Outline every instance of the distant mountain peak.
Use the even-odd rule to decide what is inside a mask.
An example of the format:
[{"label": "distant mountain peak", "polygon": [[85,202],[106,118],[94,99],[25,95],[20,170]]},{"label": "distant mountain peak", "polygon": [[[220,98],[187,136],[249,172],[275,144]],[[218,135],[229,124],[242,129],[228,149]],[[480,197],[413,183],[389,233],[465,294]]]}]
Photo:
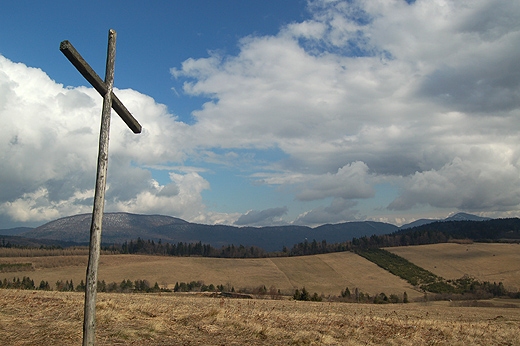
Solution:
[{"label": "distant mountain peak", "polygon": [[443,221],[481,221],[490,220],[491,218],[476,216],[478,215],[469,214],[464,212],[460,212],[448,217]]},{"label": "distant mountain peak", "polygon": [[459,212],[455,214],[448,217],[444,219],[420,219],[410,223],[401,226],[399,229],[406,229],[416,227],[435,222],[442,221],[482,221],[491,220],[491,218],[483,217],[463,212]]},{"label": "distant mountain peak", "polygon": [[[113,242],[112,236],[116,239],[121,240],[116,236],[119,234],[127,234],[129,238],[135,239],[141,235],[145,235],[152,229],[163,226],[174,225],[183,225],[189,223],[181,219],[169,216],[157,215],[142,215],[123,212],[117,212],[113,213],[104,213],[102,230],[104,235],[103,239]],[[90,229],[92,214],[79,214],[54,220],[43,225],[25,232],[20,233],[20,236],[39,239],[58,239],[64,241],[85,242],[89,241]]]}]

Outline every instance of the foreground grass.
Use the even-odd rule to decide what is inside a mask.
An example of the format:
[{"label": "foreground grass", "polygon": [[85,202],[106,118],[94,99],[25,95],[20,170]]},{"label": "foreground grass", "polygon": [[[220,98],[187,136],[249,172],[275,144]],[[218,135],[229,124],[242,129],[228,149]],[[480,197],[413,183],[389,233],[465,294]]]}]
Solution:
[{"label": "foreground grass", "polygon": [[[128,294],[99,294],[97,302],[97,345],[377,345],[519,345],[520,312],[518,308],[505,308],[496,303],[494,307],[453,307],[445,303],[419,303],[399,305],[375,305],[289,301],[251,300],[229,300],[191,296]],[[67,345],[80,344],[83,319],[83,294],[75,293],[32,291],[0,290],[0,339],[3,345]]]}]

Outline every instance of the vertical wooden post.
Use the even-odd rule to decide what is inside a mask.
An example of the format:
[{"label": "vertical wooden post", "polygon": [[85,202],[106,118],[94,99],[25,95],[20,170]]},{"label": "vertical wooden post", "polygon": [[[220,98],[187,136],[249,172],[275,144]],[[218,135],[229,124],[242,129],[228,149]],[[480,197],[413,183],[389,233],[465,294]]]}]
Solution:
[{"label": "vertical wooden post", "polygon": [[108,157],[109,132],[112,103],[111,97],[113,88],[115,58],[116,32],[111,29],[108,36],[108,47],[105,78],[105,83],[107,91],[104,95],[99,143],[98,162],[93,211],[90,233],[90,239],[89,258],[86,276],[86,286],[84,312],[83,341],[83,346],[91,346],[95,345],[95,323],[97,284],[97,274],[100,254],[101,236],[105,197]]},{"label": "vertical wooden post", "polygon": [[108,46],[105,79],[104,83],[101,79],[76,50],[69,41],[61,41],[60,50],[87,80],[104,98],[100,134],[96,183],[90,237],[89,259],[86,276],[83,335],[83,346],[95,345],[95,313],[98,275],[97,275],[100,252],[102,226],[105,196],[108,161],[108,151],[111,108],[115,110],[134,133],[140,133],[142,128],[138,121],[134,118],[113,92],[114,69],[115,61],[116,32],[111,29],[108,36]]}]

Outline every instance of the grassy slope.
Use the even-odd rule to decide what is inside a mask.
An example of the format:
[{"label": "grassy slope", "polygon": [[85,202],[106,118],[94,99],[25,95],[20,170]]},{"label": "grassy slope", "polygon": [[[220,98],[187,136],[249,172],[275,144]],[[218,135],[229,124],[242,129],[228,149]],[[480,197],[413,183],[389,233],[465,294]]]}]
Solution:
[{"label": "grassy slope", "polygon": [[356,287],[363,292],[373,295],[383,292],[388,294],[393,293],[401,295],[405,291],[413,298],[422,296],[422,294],[413,290],[412,286],[405,281],[389,273],[363,258],[351,252],[336,253],[312,256],[307,256],[291,258],[273,258],[272,260],[282,272],[283,271],[290,281],[293,287],[306,287],[308,291],[321,293],[339,295],[339,293],[347,287],[353,292]]},{"label": "grassy slope", "polygon": [[[136,280],[143,279],[172,287],[176,282],[203,281],[207,284],[228,284],[238,289],[246,287],[251,289],[263,284],[268,288],[272,285],[289,295],[296,288],[306,287],[308,291],[328,295],[338,295],[347,286],[352,291],[357,288],[372,295],[382,292],[388,294],[402,294],[405,290],[411,300],[423,295],[414,291],[410,285],[361,257],[349,252],[322,255],[284,258],[252,259],[241,259],[189,258],[125,255],[102,255],[100,263],[99,279],[108,282],[120,282],[124,279]],[[402,247],[386,249],[446,279],[457,279],[466,274],[473,276],[482,281],[503,282],[506,287],[515,292],[520,286],[520,245],[512,244],[449,244]],[[33,263],[36,271],[0,273],[0,279],[6,278],[29,276],[38,284],[42,280],[47,280],[52,286],[58,280],[72,280],[76,285],[84,278],[87,261],[87,256],[59,256],[55,257],[16,257],[10,258],[0,257],[0,263]]]},{"label": "grassy slope", "polygon": [[470,275],[481,281],[499,282],[503,282],[505,287],[513,291],[517,291],[520,287],[520,245],[516,244],[487,244],[481,243],[465,244],[447,243],[443,244],[388,248],[386,250],[405,258],[411,262],[446,279],[458,279],[465,275]]},{"label": "grassy slope", "polygon": [[[382,292],[401,295],[405,290],[411,299],[422,296],[420,292],[415,292],[411,286],[403,280],[394,276],[370,262],[350,252],[344,252],[323,255],[283,258],[249,259],[226,259],[187,257],[170,257],[127,255],[101,255],[98,279],[108,282],[120,282],[124,279],[136,280],[145,279],[152,283],[158,282],[162,286],[167,285],[172,288],[176,282],[203,281],[207,284],[229,284],[237,289],[244,288],[253,288],[263,284],[268,288],[272,285],[286,294],[292,294],[295,288],[307,287],[308,292],[336,296],[348,286],[352,291],[357,287],[363,292],[373,295]],[[85,256],[60,257],[4,258],[0,257],[0,263],[31,262],[37,270],[25,272],[0,273],[0,279],[6,278],[29,276],[38,285],[41,280],[47,280],[52,286],[58,280],[72,280],[76,285],[84,278],[87,260]],[[52,267],[55,260],[57,266]]]}]

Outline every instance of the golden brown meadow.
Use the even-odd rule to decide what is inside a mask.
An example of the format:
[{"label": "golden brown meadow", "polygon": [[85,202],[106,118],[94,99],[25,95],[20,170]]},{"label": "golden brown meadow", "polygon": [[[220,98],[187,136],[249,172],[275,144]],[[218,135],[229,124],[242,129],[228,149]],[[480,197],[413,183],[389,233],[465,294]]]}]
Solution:
[{"label": "golden brown meadow", "polygon": [[516,292],[520,290],[520,244],[482,243],[459,244],[457,243],[444,243],[440,244],[387,248],[387,250],[407,259],[413,263],[446,279],[458,279],[465,275],[474,277],[481,281],[497,282],[502,282],[509,291]]},{"label": "golden brown meadow", "polygon": [[[177,257],[134,255],[111,255],[105,254],[101,256],[98,279],[107,283],[114,282],[119,283],[123,280],[147,280],[153,285],[156,281],[159,286],[173,288],[176,282],[202,281],[206,284],[233,286],[236,290],[245,289],[253,289],[259,286],[274,287],[287,295],[292,295],[295,288],[305,287],[311,293],[337,296],[348,286],[352,292],[355,288],[372,296],[381,293],[402,295],[406,291],[410,300],[422,297],[422,293],[417,291],[405,281],[389,273],[363,258],[351,252],[343,252],[312,256],[248,259],[233,259],[190,257]],[[66,254],[62,256],[18,257],[0,257],[0,263],[32,263],[33,271],[0,273],[0,279],[28,276],[38,285],[41,280],[48,281],[51,287],[59,280],[72,280],[75,285],[85,278],[87,256],[83,254],[75,255]]]},{"label": "golden brown meadow", "polygon": [[[167,293],[157,294],[115,294],[99,293],[97,303],[98,345],[404,345],[520,345],[520,301],[493,300],[482,302],[421,302],[381,305],[332,302],[304,302],[288,300],[253,300],[225,299]],[[310,291],[325,295],[337,296],[346,287],[359,289],[372,295],[382,292],[387,294],[407,292],[411,301],[420,300],[423,295],[405,282],[353,253],[345,252],[303,257],[256,259],[240,259],[188,258],[105,254],[101,256],[100,279],[109,282],[143,279],[171,288],[176,282],[200,280],[206,283],[231,285],[238,289],[272,285],[289,295],[297,288],[305,287]],[[80,344],[83,318],[83,293],[0,290],[0,345]],[[425,246],[388,249],[447,279],[470,275],[480,280],[501,281],[509,288],[519,287],[520,245],[502,244],[437,244]],[[76,285],[84,278],[87,260],[86,253],[82,248],[45,257],[43,253],[26,254],[16,257],[15,250],[0,249],[0,263],[32,263],[32,271],[0,273],[0,278],[29,276],[38,284],[40,280],[47,280],[53,285],[56,280],[73,280]]]},{"label": "golden brown meadow", "polygon": [[[207,284],[220,284],[233,286],[237,289],[258,287],[259,285],[274,286],[286,294],[292,294],[293,290],[304,286],[312,293],[328,295],[339,295],[347,286],[352,290],[357,287],[363,292],[373,295],[380,293],[402,295],[405,290],[411,300],[422,297],[422,293],[414,290],[412,286],[363,258],[351,252],[345,252],[301,257],[248,259],[229,259],[190,257],[169,257],[138,255],[111,255],[105,252],[101,256],[99,272],[99,279],[108,282],[120,282],[124,280],[147,280],[152,284],[156,282],[162,287],[172,287],[178,282],[202,281]],[[387,249],[436,274],[447,279],[458,279],[465,275],[471,276],[481,281],[502,282],[508,290],[515,292],[520,289],[520,244],[462,244],[448,243],[429,245],[389,248]],[[88,250],[82,249],[52,250],[52,254],[45,250],[25,250],[0,248],[0,263],[32,263],[32,271],[0,273],[0,279],[28,276],[38,284],[42,280],[48,281],[52,287],[57,280],[72,280],[77,285],[85,276]]]},{"label": "golden brown meadow", "polygon": [[[97,305],[97,329],[96,336],[98,345],[516,345],[520,344],[520,314],[518,308],[495,307],[491,308],[450,306],[448,302],[397,304],[386,305],[290,301],[286,300],[258,300],[222,299],[192,296],[135,294],[113,294],[99,293]],[[0,339],[3,345],[76,345],[81,343],[83,294],[65,292],[0,290]],[[492,302],[499,306],[504,302]]]}]

